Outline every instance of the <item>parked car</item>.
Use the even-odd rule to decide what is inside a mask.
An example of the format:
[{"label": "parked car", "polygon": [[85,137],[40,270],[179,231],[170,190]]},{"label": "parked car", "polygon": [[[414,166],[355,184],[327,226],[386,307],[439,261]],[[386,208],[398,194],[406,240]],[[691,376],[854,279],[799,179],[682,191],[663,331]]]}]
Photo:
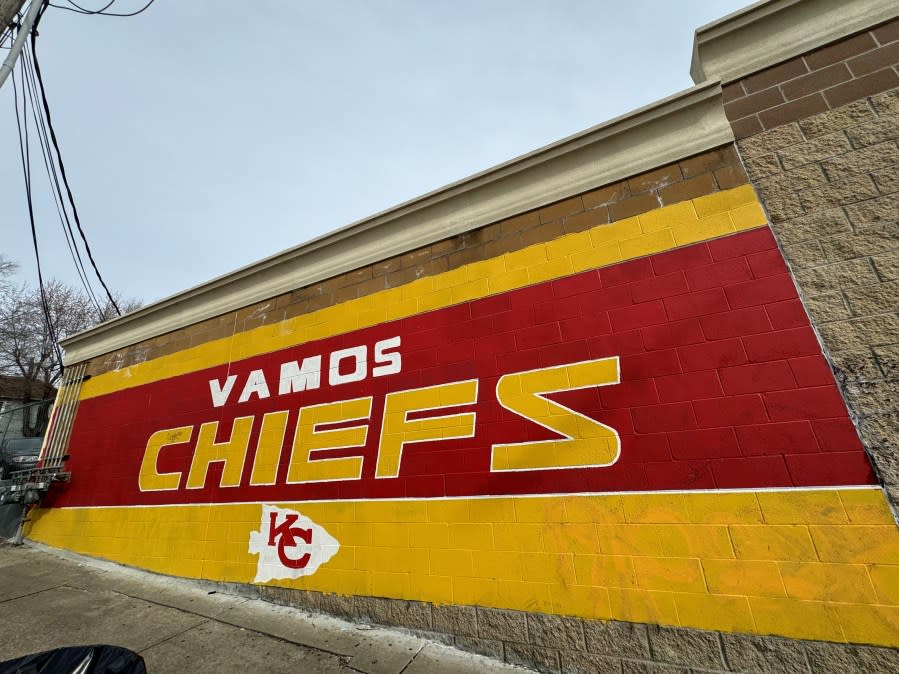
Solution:
[{"label": "parked car", "polygon": [[37,464],[43,439],[39,437],[32,438],[16,438],[4,440],[0,445],[0,479],[7,477],[14,472],[33,469]]}]

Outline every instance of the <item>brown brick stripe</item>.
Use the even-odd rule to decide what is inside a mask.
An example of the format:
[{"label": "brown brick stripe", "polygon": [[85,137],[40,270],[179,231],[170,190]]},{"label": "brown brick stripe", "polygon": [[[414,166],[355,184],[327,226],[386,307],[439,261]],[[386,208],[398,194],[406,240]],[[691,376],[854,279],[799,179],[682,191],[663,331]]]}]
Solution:
[{"label": "brown brick stripe", "polygon": [[733,145],[728,145],[584,193],[408,252],[200,323],[122,349],[91,360],[87,373],[94,375],[173,353],[186,348],[307,313],[443,272],[572,233],[640,214],[662,206],[745,184],[748,180]]},{"label": "brown brick stripe", "polygon": [[726,85],[723,90],[725,111],[738,140],[806,117],[837,108],[849,102],[899,86],[899,18],[870,30],[813,51]]}]

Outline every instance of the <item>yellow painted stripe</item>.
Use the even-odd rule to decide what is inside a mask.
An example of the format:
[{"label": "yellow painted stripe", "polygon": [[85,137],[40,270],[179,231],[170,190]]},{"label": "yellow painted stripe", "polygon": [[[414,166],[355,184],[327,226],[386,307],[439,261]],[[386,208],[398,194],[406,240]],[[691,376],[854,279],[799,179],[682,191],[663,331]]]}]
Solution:
[{"label": "yellow painted stripe", "polygon": [[743,186],[672,205],[584,232],[569,234],[549,242],[532,245],[496,258],[470,264],[438,275],[422,278],[401,286],[216,340],[148,361],[95,376],[83,385],[81,400],[301,344],[369,327],[386,321],[398,319],[616,263],[665,251],[672,248],[766,225],[766,217],[750,185]]},{"label": "yellow painted stripe", "polygon": [[[507,497],[474,499],[283,503],[323,526],[342,544],[338,553],[312,576],[271,584],[315,591],[548,612],[591,619],[609,619],[899,647],[899,534],[881,489],[810,490]],[[43,543],[163,573],[228,582],[253,583],[257,557],[248,553],[249,534],[260,527],[261,504],[207,506],[72,508],[35,511],[28,536]]]}]

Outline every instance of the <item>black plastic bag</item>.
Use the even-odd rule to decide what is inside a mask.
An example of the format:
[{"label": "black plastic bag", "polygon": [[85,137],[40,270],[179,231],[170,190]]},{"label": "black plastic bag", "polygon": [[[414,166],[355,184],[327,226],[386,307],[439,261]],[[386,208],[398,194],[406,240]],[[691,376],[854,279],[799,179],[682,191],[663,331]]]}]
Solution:
[{"label": "black plastic bag", "polygon": [[122,647],[107,645],[90,645],[55,649],[0,663],[0,674],[147,674],[143,658],[134,652]]}]

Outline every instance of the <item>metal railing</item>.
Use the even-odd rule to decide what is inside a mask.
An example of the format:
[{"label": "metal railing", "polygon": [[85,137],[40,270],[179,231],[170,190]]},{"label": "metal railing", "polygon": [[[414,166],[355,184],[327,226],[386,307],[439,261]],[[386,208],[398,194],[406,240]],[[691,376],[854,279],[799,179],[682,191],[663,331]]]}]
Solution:
[{"label": "metal railing", "polygon": [[0,479],[0,504],[11,503],[22,504],[21,519],[15,535],[11,540],[15,543],[21,543],[29,506],[38,503],[54,482],[70,480],[70,474],[62,469],[68,458],[67,449],[85,375],[86,367],[85,363],[66,370],[51,411],[46,414],[46,406],[52,401],[40,401],[8,410],[9,416],[5,425],[1,427],[0,442],[9,434],[9,427],[14,413],[32,414],[35,407],[35,422],[43,415],[47,420],[42,443],[37,466],[31,469],[10,472],[6,479]]},{"label": "metal railing", "polygon": [[61,468],[66,459],[66,454],[73,424],[79,401],[81,388],[85,378],[87,363],[83,363],[67,369],[64,375],[49,422],[41,452],[41,466]]}]

